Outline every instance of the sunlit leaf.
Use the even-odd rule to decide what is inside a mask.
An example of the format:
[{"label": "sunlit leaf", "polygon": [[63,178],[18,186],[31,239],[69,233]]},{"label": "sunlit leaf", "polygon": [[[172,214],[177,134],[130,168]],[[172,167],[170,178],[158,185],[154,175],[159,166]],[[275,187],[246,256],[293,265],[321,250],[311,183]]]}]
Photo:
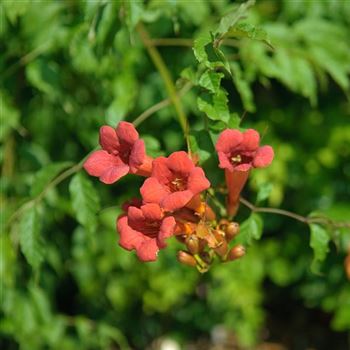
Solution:
[{"label": "sunlit leaf", "polygon": [[201,76],[199,80],[199,85],[214,93],[214,94],[217,93],[220,87],[221,78],[222,79],[224,75],[225,74],[207,70]]}]

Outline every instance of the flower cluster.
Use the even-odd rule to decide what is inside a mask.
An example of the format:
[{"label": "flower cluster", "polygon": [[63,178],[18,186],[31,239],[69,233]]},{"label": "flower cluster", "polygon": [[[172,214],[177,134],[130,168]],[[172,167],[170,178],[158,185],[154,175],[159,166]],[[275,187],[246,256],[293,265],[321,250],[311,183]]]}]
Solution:
[{"label": "flower cluster", "polygon": [[128,201],[123,206],[123,214],[117,218],[117,230],[120,236],[119,245],[128,250],[134,250],[141,261],[156,261],[159,250],[165,248],[167,238],[174,236],[186,246],[186,250],[179,250],[177,258],[181,263],[196,267],[203,272],[208,269],[215,255],[225,262],[234,260],[244,255],[244,246],[236,245],[230,248],[230,243],[239,232],[239,224],[230,220],[236,213],[239,201],[239,195],[247,179],[251,168],[265,167],[270,164],[273,158],[273,149],[269,146],[259,147],[259,135],[255,130],[249,129],[243,133],[238,130],[227,129],[221,133],[216,144],[219,160],[219,167],[225,170],[228,191],[227,206],[227,218],[217,219],[215,211],[205,202],[202,193],[210,188],[210,183],[201,167],[197,166],[189,154],[183,151],[174,152],[168,157],[160,157],[153,159],[146,154],[145,144],[132,124],[127,122],[120,122],[115,130],[109,126],[101,126],[99,141],[102,149],[93,152],[84,163],[84,168],[90,175],[98,177],[104,184],[112,184],[127,174],[132,174],[147,177],[140,189],[141,198]]}]

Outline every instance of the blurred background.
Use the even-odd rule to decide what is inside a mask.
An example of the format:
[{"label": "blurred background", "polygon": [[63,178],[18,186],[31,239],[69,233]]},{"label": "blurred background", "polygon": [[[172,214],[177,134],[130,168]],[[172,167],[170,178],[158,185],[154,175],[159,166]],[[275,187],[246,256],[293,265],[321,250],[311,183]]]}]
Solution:
[{"label": "blurred background", "polygon": [[[345,229],[336,230],[326,259],[315,274],[309,270],[313,257],[308,226],[286,217],[264,214],[264,230],[262,240],[252,243],[243,259],[229,264],[218,264],[204,275],[176,261],[177,242],[173,240],[160,254],[157,263],[140,263],[135,255],[119,248],[115,224],[122,202],[137,195],[143,180],[131,175],[109,187],[81,171],[81,160],[98,145],[98,130],[101,125],[115,125],[121,120],[133,121],[150,107],[168,97],[163,80],[152,61],[137,30],[137,23],[143,23],[179,89],[198,72],[198,64],[192,50],[193,40],[202,33],[207,33],[218,24],[221,18],[241,3],[224,0],[76,1],[43,1],[5,0],[0,3],[1,159],[1,297],[0,349],[160,349],[165,350],[188,349],[327,349],[342,350],[350,348],[350,284],[346,277],[344,263],[350,243],[350,231]],[[274,49],[260,41],[241,38],[224,49],[235,76],[234,81],[223,79],[223,85],[229,93],[230,110],[241,115],[246,111],[243,127],[254,127],[264,135],[263,143],[273,145],[276,156],[271,168],[253,173],[243,196],[254,203],[259,189],[266,188],[264,199],[259,205],[283,208],[304,215],[320,211],[335,220],[350,220],[350,125],[349,121],[350,25],[350,2],[329,0],[272,1],[260,0],[250,9],[247,21],[265,30]],[[138,129],[145,141],[150,155],[156,156],[187,148],[173,107],[167,104],[139,124]],[[203,113],[198,110],[196,101],[201,88],[194,86],[180,97],[192,131],[203,125]],[[250,213],[243,207],[238,218],[243,221]],[[208,172],[219,172],[213,164],[203,165]]]}]

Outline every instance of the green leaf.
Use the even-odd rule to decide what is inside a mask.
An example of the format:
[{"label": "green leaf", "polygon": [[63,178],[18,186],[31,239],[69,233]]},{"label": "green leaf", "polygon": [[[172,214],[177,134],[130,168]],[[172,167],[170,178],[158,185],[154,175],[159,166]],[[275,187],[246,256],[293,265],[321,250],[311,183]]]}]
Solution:
[{"label": "green leaf", "polygon": [[309,225],[311,233],[310,242],[310,246],[313,250],[314,254],[314,257],[312,262],[311,269],[314,273],[318,273],[318,263],[324,261],[329,251],[329,247],[328,246],[330,239],[329,233],[327,232],[325,228],[320,225],[316,224],[311,224]]},{"label": "green leaf", "polygon": [[243,104],[245,110],[249,112],[255,112],[256,109],[255,106],[253,98],[253,94],[250,87],[249,83],[244,79],[242,70],[241,69],[238,63],[234,62],[231,62],[232,79],[242,100]]},{"label": "green leaf", "polygon": [[24,0],[20,1],[4,1],[2,2],[2,6],[4,6],[5,13],[12,25],[15,25],[18,18],[19,17],[25,14],[28,9],[30,5],[30,0]]},{"label": "green leaf", "polygon": [[103,8],[103,12],[99,15],[100,19],[98,23],[96,38],[97,43],[99,48],[101,52],[106,49],[113,46],[114,37],[118,30],[121,26],[118,13],[119,13],[120,2],[116,1],[108,2]]},{"label": "green leaf", "polygon": [[100,208],[98,195],[90,180],[82,173],[77,173],[72,179],[69,186],[70,193],[71,195],[73,208],[77,219],[80,224],[87,228],[88,231],[92,232],[96,231],[97,223],[96,215]]},{"label": "green leaf", "polygon": [[200,131],[195,131],[191,132],[191,134],[189,138],[190,143],[191,151],[199,156],[200,163],[204,163],[206,161],[210,158],[214,151],[214,147],[211,138],[209,134],[206,130],[198,130]]},{"label": "green leaf", "polygon": [[0,141],[3,142],[12,129],[15,129],[19,124],[19,111],[13,106],[12,102],[8,96],[7,94],[6,94],[2,91],[0,91],[1,110],[0,113]]},{"label": "green leaf", "polygon": [[44,251],[43,246],[40,235],[40,224],[37,211],[37,207],[33,206],[24,213],[21,219],[19,229],[19,236],[20,246],[23,253],[25,257],[28,262],[34,269],[38,269],[44,258]]},{"label": "green leaf", "polygon": [[126,23],[128,28],[131,34],[133,32],[135,27],[143,15],[144,11],[144,7],[143,2],[142,0],[135,0],[131,1],[127,0],[123,0],[122,2],[125,9],[126,15]]},{"label": "green leaf", "polygon": [[272,183],[265,183],[261,185],[260,184],[259,190],[257,196],[257,203],[261,202],[267,199],[269,196],[273,188],[273,187]]},{"label": "green leaf", "polygon": [[231,113],[230,116],[229,120],[227,124],[227,127],[232,129],[236,129],[240,127],[239,126],[241,121],[241,119],[237,113]]},{"label": "green leaf", "polygon": [[38,59],[27,65],[26,70],[27,78],[31,84],[42,92],[46,94],[51,98],[55,98],[58,97],[60,89],[60,80],[59,67],[56,63],[52,61],[48,62],[43,59]]},{"label": "green leaf", "polygon": [[41,193],[48,184],[63,170],[73,164],[71,163],[73,162],[61,162],[59,163],[53,163],[46,166],[38,171],[34,177],[33,182],[31,189],[31,196],[34,197]]},{"label": "green leaf", "polygon": [[209,33],[205,33],[197,37],[194,41],[194,46],[193,48],[194,54],[199,63],[205,62],[208,62],[208,56],[205,48],[210,42],[211,44],[212,39]]},{"label": "green leaf", "polygon": [[210,101],[207,101],[200,97],[197,99],[197,103],[199,110],[203,112],[207,115],[209,119],[222,121],[228,123],[230,116],[228,107],[228,103],[227,92],[220,88],[216,94],[210,97]]},{"label": "green leaf", "polygon": [[256,214],[257,213],[252,213],[247,220],[244,221],[241,225],[240,229],[240,233],[237,239],[237,241],[239,241],[244,244],[251,245],[253,240],[253,239],[258,240],[261,238],[263,231],[263,221],[260,215]]},{"label": "green leaf", "polygon": [[267,33],[264,29],[257,27],[249,23],[240,23],[230,29],[225,35],[225,37],[247,38],[251,39],[252,40],[262,41],[266,43],[267,45],[271,47],[270,40]]},{"label": "green leaf", "polygon": [[199,80],[199,85],[214,93],[214,94],[219,92],[218,91],[220,87],[221,80],[224,76],[224,74],[208,70],[206,70],[201,76]]},{"label": "green leaf", "polygon": [[122,120],[133,107],[134,105],[137,92],[137,83],[134,75],[130,70],[126,70],[117,76],[114,80],[112,88],[114,93],[114,99],[112,103],[109,107],[107,111],[106,121],[110,125],[117,125],[120,120]]},{"label": "green leaf", "polygon": [[239,7],[222,18],[219,25],[217,30],[216,30],[215,34],[220,38],[224,37],[241,19],[243,19],[248,9],[255,4],[255,0],[250,0],[240,5]]},{"label": "green leaf", "polygon": [[158,157],[164,154],[161,151],[161,147],[160,143],[158,139],[150,135],[142,135],[142,138],[145,143],[146,150],[148,155],[152,157]]}]

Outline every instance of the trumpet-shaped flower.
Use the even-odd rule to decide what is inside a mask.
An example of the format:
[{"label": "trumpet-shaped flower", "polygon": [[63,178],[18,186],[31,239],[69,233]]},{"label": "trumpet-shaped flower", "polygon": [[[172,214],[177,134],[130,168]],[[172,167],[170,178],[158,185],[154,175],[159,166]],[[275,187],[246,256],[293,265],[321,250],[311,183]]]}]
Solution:
[{"label": "trumpet-shaped flower", "polygon": [[116,129],[109,126],[101,126],[100,133],[99,142],[102,148],[92,153],[84,163],[84,168],[90,175],[98,177],[102,183],[110,184],[115,182],[128,173],[132,173],[146,176],[150,175],[152,159],[146,155],[144,141],[139,139],[139,135],[134,126],[130,123],[122,121],[118,125]]},{"label": "trumpet-shaped flower", "polygon": [[140,190],[144,202],[151,203],[159,203],[161,207],[167,211],[174,211],[183,207],[199,193],[209,188],[210,183],[205,176],[203,169],[195,166],[185,151],[179,151],[171,154],[168,158],[160,157],[153,161],[152,174],[144,183]]},{"label": "trumpet-shaped flower", "polygon": [[242,133],[238,130],[230,129],[225,129],[220,135],[216,144],[216,149],[218,153],[219,161],[219,167],[231,171],[247,171],[252,168],[259,168],[268,166],[272,161],[274,156],[274,152],[271,146],[265,146],[259,147],[260,139],[258,132],[252,129],[249,129]]},{"label": "trumpet-shaped flower", "polygon": [[141,206],[140,208],[132,206],[128,207],[127,215],[120,216],[117,221],[117,229],[120,234],[120,238],[119,245],[128,250],[136,250],[137,255],[141,261],[155,261],[159,250],[166,247],[166,239],[174,234],[176,222],[173,216],[165,216],[163,211],[158,204],[150,203]]}]

